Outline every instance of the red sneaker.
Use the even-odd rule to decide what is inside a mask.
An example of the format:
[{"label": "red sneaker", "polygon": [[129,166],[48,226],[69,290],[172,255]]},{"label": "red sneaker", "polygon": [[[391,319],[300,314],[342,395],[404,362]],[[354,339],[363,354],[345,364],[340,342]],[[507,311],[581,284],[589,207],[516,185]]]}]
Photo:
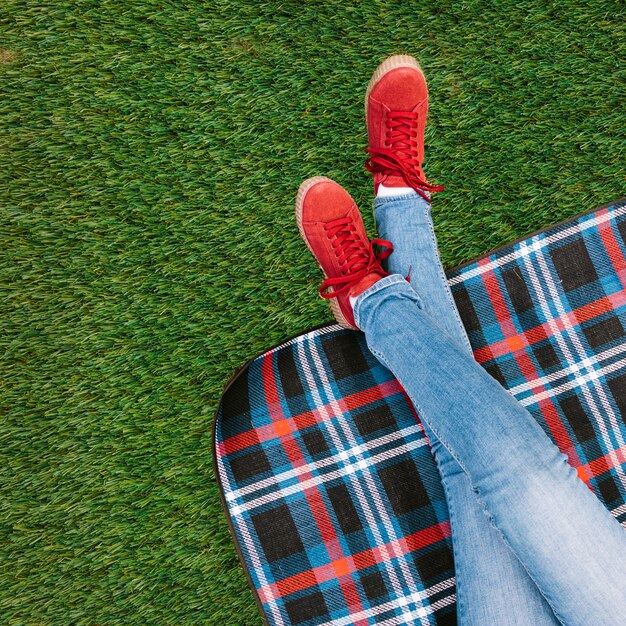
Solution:
[{"label": "red sneaker", "polygon": [[[357,329],[349,297],[358,295],[388,273],[381,268],[381,261],[389,256],[394,248],[389,241],[375,239],[369,242],[360,213],[353,199],[340,185],[325,177],[313,177],[303,182],[299,188],[296,200],[296,217],[301,236],[320,265],[325,277],[320,289],[320,295],[329,301],[331,309],[337,321],[344,327]],[[373,249],[374,243],[385,248],[376,255]]]},{"label": "red sneaker", "polygon": [[370,155],[364,166],[373,174],[376,194],[381,182],[387,187],[411,187],[428,200],[427,192],[443,191],[443,187],[431,184],[426,180],[422,167],[424,156],[424,132],[428,108],[428,95],[425,77],[416,60],[412,56],[398,55],[387,58],[375,71],[366,89],[365,106],[369,143],[367,151]]}]

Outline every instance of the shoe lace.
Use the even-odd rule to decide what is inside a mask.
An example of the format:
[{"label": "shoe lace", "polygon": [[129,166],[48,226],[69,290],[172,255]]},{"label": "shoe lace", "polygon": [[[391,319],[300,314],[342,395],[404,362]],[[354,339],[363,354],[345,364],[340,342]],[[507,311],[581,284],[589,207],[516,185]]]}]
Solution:
[{"label": "shoe lace", "polygon": [[418,135],[417,124],[418,114],[414,112],[404,112],[388,111],[386,120],[387,130],[386,137],[389,148],[368,148],[367,151],[370,155],[365,163],[365,167],[370,173],[393,174],[400,174],[411,187],[427,200],[429,199],[425,192],[436,192],[443,191],[444,187],[440,185],[434,185],[419,176],[421,165],[418,154]]},{"label": "shoe lace", "polygon": [[[365,247],[358,235],[352,218],[348,216],[333,220],[323,225],[326,231],[336,255],[342,274],[341,276],[326,278],[320,288],[320,295],[326,299],[339,296],[347,292],[351,286],[372,272],[378,272],[384,275],[389,275],[382,268],[381,262],[393,252],[393,244],[387,240],[375,239],[370,242],[369,247]],[[376,244],[382,248],[377,254],[373,248]]]}]

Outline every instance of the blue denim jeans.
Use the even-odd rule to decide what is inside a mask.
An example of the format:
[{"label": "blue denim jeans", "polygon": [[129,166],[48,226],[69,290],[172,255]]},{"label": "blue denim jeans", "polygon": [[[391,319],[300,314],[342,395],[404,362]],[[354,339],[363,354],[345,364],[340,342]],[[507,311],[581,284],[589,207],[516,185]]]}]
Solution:
[{"label": "blue denim jeans", "polygon": [[[391,273],[360,295],[354,304],[355,320],[364,333],[370,350],[394,373],[412,399],[431,442],[449,504],[456,571],[459,624],[484,626],[562,624],[583,626],[626,623],[626,533],[586,485],[530,414],[473,359],[438,257],[428,202],[415,194],[376,200],[375,207],[379,235],[394,242],[394,252],[388,260]],[[410,269],[411,284],[404,280]]]}]

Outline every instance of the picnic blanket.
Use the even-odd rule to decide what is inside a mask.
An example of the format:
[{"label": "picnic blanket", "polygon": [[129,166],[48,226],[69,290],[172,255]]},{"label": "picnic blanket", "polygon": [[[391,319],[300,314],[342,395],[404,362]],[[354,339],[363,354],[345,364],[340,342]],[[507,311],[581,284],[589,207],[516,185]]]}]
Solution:
[{"label": "picnic blanket", "polygon": [[[214,461],[225,512],[237,549],[265,622],[272,625],[456,624],[455,583],[448,510],[437,468],[416,412],[395,377],[368,351],[363,334],[332,324],[303,333],[254,358],[228,382],[214,424]],[[626,203],[626,198],[526,237],[446,273],[477,361],[527,408],[606,507],[626,527]]]}]

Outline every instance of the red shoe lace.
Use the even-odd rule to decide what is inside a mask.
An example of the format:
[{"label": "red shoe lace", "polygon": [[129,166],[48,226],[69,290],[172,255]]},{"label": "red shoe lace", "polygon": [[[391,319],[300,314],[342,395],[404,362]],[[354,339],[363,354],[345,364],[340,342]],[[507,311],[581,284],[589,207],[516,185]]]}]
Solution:
[{"label": "red shoe lace", "polygon": [[444,186],[434,185],[418,176],[421,166],[418,155],[417,126],[417,112],[399,112],[389,111],[387,115],[387,141],[390,148],[368,148],[367,151],[370,155],[365,163],[365,167],[370,173],[393,174],[400,174],[405,180],[407,184],[428,201],[428,197],[424,192],[435,192],[444,191]]},{"label": "red shoe lace", "polygon": [[[342,272],[342,276],[326,278],[320,288],[320,295],[326,299],[336,297],[348,291],[357,282],[371,273],[377,272],[384,276],[389,274],[382,269],[381,262],[393,252],[393,244],[387,240],[375,239],[370,242],[369,248],[365,248],[357,234],[353,220],[349,217],[342,217],[327,223],[324,227],[335,251]],[[377,255],[374,251],[374,244],[384,248]],[[327,291],[332,287],[333,291]]]}]

